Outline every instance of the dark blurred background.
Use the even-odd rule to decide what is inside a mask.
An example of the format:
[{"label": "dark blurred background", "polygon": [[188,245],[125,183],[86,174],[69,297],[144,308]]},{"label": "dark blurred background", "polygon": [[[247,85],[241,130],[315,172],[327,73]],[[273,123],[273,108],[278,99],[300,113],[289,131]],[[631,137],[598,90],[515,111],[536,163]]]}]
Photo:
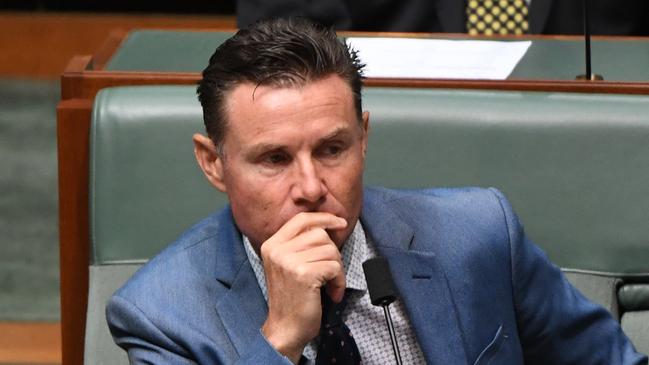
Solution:
[{"label": "dark blurred background", "polygon": [[229,0],[203,1],[195,0],[189,0],[166,3],[164,2],[140,2],[121,0],[106,2],[96,2],[76,0],[54,1],[37,1],[27,0],[23,1],[11,0],[5,0],[0,5],[0,10],[39,11],[47,11],[106,12],[112,13],[119,12],[157,13],[180,14],[209,14],[234,15],[235,11],[235,0]]}]

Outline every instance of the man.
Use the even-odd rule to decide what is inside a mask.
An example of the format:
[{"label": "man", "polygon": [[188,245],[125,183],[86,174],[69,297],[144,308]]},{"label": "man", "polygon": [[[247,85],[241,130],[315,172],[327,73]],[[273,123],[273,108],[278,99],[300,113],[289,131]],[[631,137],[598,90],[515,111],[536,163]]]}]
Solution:
[{"label": "man", "polygon": [[204,219],[151,261],[111,298],[107,308],[108,321],[116,343],[128,351],[131,363],[269,364],[392,363],[392,352],[381,309],[371,306],[360,264],[371,257],[382,256],[388,260],[400,298],[392,308],[403,359],[406,364],[646,364],[646,358],[636,352],[613,318],[602,308],[585,299],[525,236],[505,197],[493,189],[436,189],[404,192],[363,187],[362,176],[369,132],[369,112],[362,112],[360,64],[354,52],[337,39],[334,32],[301,19],[279,20],[261,22],[239,32],[215,51],[198,87],[208,136],[194,135],[196,160],[210,183],[229,197],[231,206]]},{"label": "man", "polygon": [[[316,1],[272,0],[237,0],[237,25],[244,27],[259,19],[278,16],[299,15],[334,26],[339,30],[372,31],[454,33],[467,33],[467,13],[471,11],[468,0],[368,0],[360,1],[338,0]],[[613,1],[609,0],[589,0],[590,23],[592,34],[609,35],[644,36],[649,35],[649,2],[642,0]],[[582,1],[572,0],[524,0],[528,11],[529,28],[526,33],[535,34],[583,34],[583,21]],[[507,0],[510,5],[516,0]],[[478,0],[480,4],[487,0]]]}]

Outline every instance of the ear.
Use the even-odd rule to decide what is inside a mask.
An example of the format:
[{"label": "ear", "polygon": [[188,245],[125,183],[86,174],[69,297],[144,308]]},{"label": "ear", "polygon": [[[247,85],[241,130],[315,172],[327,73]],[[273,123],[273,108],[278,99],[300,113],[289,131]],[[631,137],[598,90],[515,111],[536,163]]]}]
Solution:
[{"label": "ear", "polygon": [[193,135],[194,153],[198,164],[209,182],[221,192],[226,192],[226,187],[223,176],[223,164],[222,157],[218,155],[216,148],[211,139],[199,133]]},{"label": "ear", "polygon": [[369,111],[364,111],[362,115],[363,140],[363,144],[362,149],[363,157],[365,157],[367,148],[369,132],[369,118],[370,114]]}]

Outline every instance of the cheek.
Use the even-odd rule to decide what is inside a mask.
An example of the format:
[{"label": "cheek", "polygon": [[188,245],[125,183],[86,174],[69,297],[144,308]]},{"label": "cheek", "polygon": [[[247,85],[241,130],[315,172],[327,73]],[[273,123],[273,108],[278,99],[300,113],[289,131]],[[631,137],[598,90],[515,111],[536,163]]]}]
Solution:
[{"label": "cheek", "polygon": [[350,218],[357,214],[360,208],[362,197],[362,191],[363,187],[362,180],[363,169],[362,160],[353,160],[344,168],[332,173],[329,188],[330,192],[345,211],[345,215]]},{"label": "cheek", "polygon": [[235,185],[234,189],[230,191],[229,197],[233,208],[245,214],[246,218],[251,219],[258,219],[268,214],[272,211],[274,204],[274,195],[271,190],[261,184],[241,184]]},{"label": "cheek", "polygon": [[231,185],[234,189],[229,191],[229,196],[235,218],[241,229],[247,227],[251,230],[256,231],[256,235],[261,235],[265,236],[274,233],[283,224],[282,217],[283,209],[286,199],[286,189],[285,184],[280,181],[268,180],[258,176],[253,179],[239,179],[235,185]]},{"label": "cheek", "polygon": [[345,185],[350,192],[352,193],[358,190],[362,185],[363,172],[364,168],[363,159],[359,157],[359,158],[353,160],[350,164],[341,175],[341,183]]}]

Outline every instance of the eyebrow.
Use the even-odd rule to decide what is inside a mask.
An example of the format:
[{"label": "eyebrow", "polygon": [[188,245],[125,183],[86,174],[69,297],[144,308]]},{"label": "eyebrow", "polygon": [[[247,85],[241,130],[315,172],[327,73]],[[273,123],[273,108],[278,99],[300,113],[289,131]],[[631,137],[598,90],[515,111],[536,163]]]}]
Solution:
[{"label": "eyebrow", "polygon": [[351,134],[348,128],[344,127],[340,127],[335,130],[329,134],[324,137],[319,139],[317,143],[318,145],[331,140],[338,138],[345,138],[349,136]]},{"label": "eyebrow", "polygon": [[[252,146],[245,154],[245,155],[249,157],[253,157],[264,153],[269,151],[280,150],[284,149],[286,146],[282,144],[268,143],[263,142]],[[319,139],[316,143],[316,145],[320,145],[326,142],[333,140],[337,138],[346,138],[352,134],[347,127],[340,127],[323,137]]]},{"label": "eyebrow", "polygon": [[265,143],[261,143],[253,146],[245,152],[245,156],[248,158],[252,158],[267,152],[270,151],[283,149],[286,146],[279,144]]}]

